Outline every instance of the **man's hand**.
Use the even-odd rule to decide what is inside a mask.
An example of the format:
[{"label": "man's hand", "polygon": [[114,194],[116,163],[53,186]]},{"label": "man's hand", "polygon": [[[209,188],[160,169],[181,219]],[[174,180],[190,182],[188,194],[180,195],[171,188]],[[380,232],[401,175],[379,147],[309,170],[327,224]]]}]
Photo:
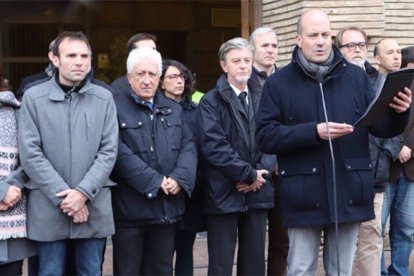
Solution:
[{"label": "man's hand", "polygon": [[162,183],[161,182],[161,187],[165,194],[167,195],[172,194],[170,195],[175,195],[179,193],[181,190],[181,188],[179,184],[173,179],[169,177],[164,177]]},{"label": "man's hand", "polygon": [[164,176],[161,184],[161,188],[166,195],[170,194],[169,193],[167,186],[168,186],[168,181],[167,177]]},{"label": "man's hand", "polygon": [[65,197],[65,199],[61,202],[60,207],[63,212],[69,216],[73,216],[73,215],[84,207],[87,199],[87,197],[80,192],[74,189],[68,189],[56,194],[59,197]]},{"label": "man's hand", "polygon": [[330,133],[331,139],[336,139],[351,133],[353,132],[353,128],[352,125],[341,123],[328,122],[328,124],[326,123],[321,123],[317,125],[317,132],[320,138],[324,140],[328,140],[329,139],[328,132],[328,128]]},{"label": "man's hand", "polygon": [[89,213],[87,205],[83,205],[85,206],[82,208],[77,212],[73,215],[73,222],[76,223],[82,223],[87,222],[89,214]]},{"label": "man's hand", "polygon": [[10,207],[4,203],[2,202],[0,202],[0,211],[5,211],[9,209]]},{"label": "man's hand", "polygon": [[406,163],[411,157],[411,149],[408,147],[404,145],[401,150],[399,154],[398,155],[398,160],[402,163]]},{"label": "man's hand", "polygon": [[267,175],[269,172],[267,170],[263,169],[261,170],[257,170],[257,177],[255,181],[251,184],[250,185],[244,182],[238,182],[236,185],[236,187],[237,191],[245,193],[252,191],[254,192],[260,189],[266,182],[265,175]]},{"label": "man's hand", "polygon": [[22,196],[21,189],[18,187],[12,185],[10,186],[9,186],[8,190],[2,201],[2,203],[3,203],[9,207],[9,208],[14,206],[21,198]]},{"label": "man's hand", "polygon": [[244,182],[239,182],[236,184],[236,188],[238,192],[247,193],[251,191],[252,191],[251,186],[248,184]]},{"label": "man's hand", "polygon": [[390,103],[389,106],[394,109],[396,113],[400,113],[404,112],[410,107],[412,100],[412,93],[410,89],[406,87],[404,89],[404,92],[399,92],[396,94],[398,95],[393,98],[393,102]]}]

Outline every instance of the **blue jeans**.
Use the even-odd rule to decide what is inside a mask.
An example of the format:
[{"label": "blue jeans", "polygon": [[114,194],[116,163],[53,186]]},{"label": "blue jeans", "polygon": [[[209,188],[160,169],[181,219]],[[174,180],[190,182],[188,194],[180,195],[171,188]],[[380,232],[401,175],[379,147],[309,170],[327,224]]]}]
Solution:
[{"label": "blue jeans", "polygon": [[402,172],[399,180],[395,183],[388,183],[385,191],[382,215],[382,229],[384,229],[388,216],[390,216],[390,232],[389,232],[391,251],[391,263],[387,271],[385,267],[384,256],[382,256],[381,265],[381,275],[409,275],[409,262],[412,246],[412,237],[414,233],[414,183],[407,178],[406,174]]},{"label": "blue jeans", "polygon": [[[101,266],[103,258],[103,252],[106,242],[106,238],[95,239],[91,238],[89,239],[79,239],[71,240],[71,242],[75,242],[75,258],[77,275],[91,276],[95,275],[98,276],[102,275]],[[65,271],[67,248],[67,240],[58,240],[60,241],[48,242],[38,242],[39,274],[39,276],[56,276],[63,275]]]}]

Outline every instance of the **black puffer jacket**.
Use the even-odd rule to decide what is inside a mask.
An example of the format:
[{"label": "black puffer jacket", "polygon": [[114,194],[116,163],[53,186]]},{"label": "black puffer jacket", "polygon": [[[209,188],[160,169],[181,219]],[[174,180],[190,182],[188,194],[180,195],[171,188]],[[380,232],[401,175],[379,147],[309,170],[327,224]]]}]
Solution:
[{"label": "black puffer jacket", "polygon": [[[205,190],[205,212],[211,214],[217,214],[241,212],[251,209],[264,209],[273,207],[273,185],[270,180],[259,190],[255,192],[244,193],[236,191],[236,184],[240,182],[253,183],[256,178],[256,169],[267,169],[270,175],[275,168],[276,159],[275,155],[265,155],[259,151],[254,141],[254,132],[251,149],[247,147],[249,136],[243,127],[242,115],[237,108],[231,102],[230,98],[234,92],[226,80],[225,74],[219,80],[216,88],[208,92],[202,99],[197,110],[197,123],[199,130],[197,134],[200,156],[201,173]],[[253,90],[249,84],[249,90],[253,104],[254,114],[257,110],[261,95],[261,91]]]},{"label": "black puffer jacket", "polygon": [[[190,130],[181,118],[182,110],[179,104],[165,97],[161,92],[157,92],[154,98],[154,107],[152,111],[147,107],[143,101],[130,90],[130,93],[116,93],[114,97],[117,108],[120,131],[118,156],[112,175],[112,179],[119,184],[113,191],[113,203],[115,222],[118,227],[127,227],[142,224],[153,224],[174,223],[183,215],[185,207],[185,193],[190,196],[194,186],[197,164],[197,154],[194,140]],[[182,191],[177,195],[165,195],[160,187],[164,175],[174,179],[180,184]]]}]

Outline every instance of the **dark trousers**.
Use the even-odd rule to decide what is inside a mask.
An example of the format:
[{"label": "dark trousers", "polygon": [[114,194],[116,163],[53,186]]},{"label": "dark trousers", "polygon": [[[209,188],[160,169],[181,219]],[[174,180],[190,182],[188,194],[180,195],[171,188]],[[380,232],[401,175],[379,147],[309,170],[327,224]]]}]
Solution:
[{"label": "dark trousers", "polygon": [[17,261],[4,264],[0,264],[0,275],[14,276],[18,276],[22,275],[22,272],[23,260],[19,260],[21,261]]},{"label": "dark trousers", "polygon": [[192,232],[185,229],[180,229],[176,231],[175,242],[175,250],[176,254],[175,267],[175,276],[193,275],[193,248],[197,232]]},{"label": "dark trousers", "polygon": [[114,275],[172,275],[173,271],[174,240],[175,234],[175,224],[167,225],[146,225],[130,228],[117,228],[113,237],[113,249]]},{"label": "dark trousers", "polygon": [[280,204],[280,185],[278,176],[272,175],[275,186],[275,207],[269,210],[268,219],[268,253],[267,274],[273,276],[277,276],[286,275],[287,271],[287,260],[289,248],[289,241],[287,228],[283,227],[281,207]]},{"label": "dark trousers", "polygon": [[208,271],[208,275],[231,275],[233,266],[236,244],[238,239],[237,268],[237,275],[265,275],[265,243],[267,210],[251,210],[245,213],[240,213],[213,215],[207,216],[207,235],[209,260]]}]

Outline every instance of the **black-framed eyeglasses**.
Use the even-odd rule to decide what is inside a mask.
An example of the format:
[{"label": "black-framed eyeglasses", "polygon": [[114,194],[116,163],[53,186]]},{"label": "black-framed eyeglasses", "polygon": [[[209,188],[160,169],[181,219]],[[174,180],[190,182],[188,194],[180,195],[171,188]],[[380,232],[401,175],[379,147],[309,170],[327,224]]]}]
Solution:
[{"label": "black-framed eyeglasses", "polygon": [[171,80],[176,81],[179,77],[183,80],[185,81],[187,78],[187,76],[183,74],[170,74],[172,75],[167,75],[163,77],[166,78],[167,78]]},{"label": "black-framed eyeglasses", "polygon": [[345,47],[349,50],[355,50],[357,46],[358,46],[360,50],[365,50],[367,46],[367,43],[365,42],[350,42],[352,43],[348,43],[341,46],[341,48]]}]

